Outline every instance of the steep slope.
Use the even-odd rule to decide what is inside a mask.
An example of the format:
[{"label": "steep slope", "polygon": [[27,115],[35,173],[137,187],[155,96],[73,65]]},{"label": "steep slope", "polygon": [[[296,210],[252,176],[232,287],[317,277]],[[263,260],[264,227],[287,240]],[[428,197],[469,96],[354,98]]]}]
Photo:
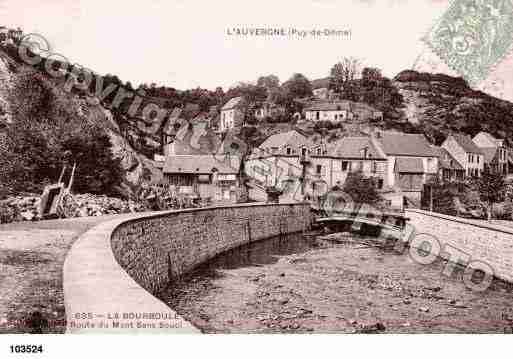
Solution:
[{"label": "steep slope", "polygon": [[[119,157],[123,173],[123,181],[120,188],[115,189],[119,194],[130,197],[142,182],[155,182],[160,180],[161,174],[152,161],[142,154],[135,150],[123,135],[118,124],[114,119],[112,112],[101,105],[87,100],[83,97],[63,90],[57,81],[41,73],[35,72],[33,68],[18,63],[5,53],[0,51],[0,144],[6,140],[6,129],[15,119],[11,114],[11,103],[13,96],[29,96],[24,93],[13,89],[22,76],[33,74],[43,83],[46,91],[52,94],[53,98],[57,98],[57,101],[62,100],[66,105],[71,113],[74,113],[77,118],[89,123],[99,125],[109,137],[112,145],[111,150],[115,159]],[[33,99],[27,98],[22,100],[29,102]]]},{"label": "steep slope", "polygon": [[486,131],[497,137],[506,139],[510,145],[513,134],[513,104],[507,101],[501,100],[482,92],[471,89],[463,79],[440,74],[419,73],[414,71],[403,71],[394,78],[393,84],[399,91],[403,98],[404,107],[402,111],[417,132],[424,132],[433,142],[440,143],[450,132],[462,132],[472,136],[481,131]]}]

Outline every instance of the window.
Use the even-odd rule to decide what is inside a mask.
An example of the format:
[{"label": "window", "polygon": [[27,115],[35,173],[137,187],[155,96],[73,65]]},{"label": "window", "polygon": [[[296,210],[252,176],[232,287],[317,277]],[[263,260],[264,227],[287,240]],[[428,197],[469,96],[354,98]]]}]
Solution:
[{"label": "window", "polygon": [[322,154],[322,150],[320,146],[318,149],[317,147],[317,155],[321,155]]},{"label": "window", "polygon": [[286,153],[287,155],[291,155],[292,151],[290,147],[287,147],[286,149]]},{"label": "window", "polygon": [[470,153],[468,156],[468,161],[471,162],[472,162],[472,156]]},{"label": "window", "polygon": [[301,152],[302,156],[306,156],[307,152],[307,149],[303,147],[301,150]]},{"label": "window", "polygon": [[378,181],[377,185],[378,189],[382,189],[384,184],[384,183],[383,179],[379,178],[381,179],[378,179]]},{"label": "window", "polygon": [[481,156],[477,155],[477,163],[479,164],[480,157]]},{"label": "window", "polygon": [[371,173],[376,173],[377,171],[377,163],[376,161],[372,161],[371,166]]},{"label": "window", "polygon": [[316,168],[316,172],[317,174],[321,174],[322,172],[322,165],[317,165]]},{"label": "window", "polygon": [[342,161],[342,163],[341,170],[343,171],[347,171],[349,166],[349,162],[347,161]]}]

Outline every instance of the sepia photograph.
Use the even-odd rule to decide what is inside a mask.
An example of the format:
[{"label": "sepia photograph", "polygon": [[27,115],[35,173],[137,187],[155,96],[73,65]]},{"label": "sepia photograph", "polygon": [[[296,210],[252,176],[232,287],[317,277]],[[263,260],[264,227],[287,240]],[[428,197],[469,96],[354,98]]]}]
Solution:
[{"label": "sepia photograph", "polygon": [[[513,334],[513,0],[376,0],[192,1],[2,0],[0,4],[0,334],[170,334],[301,334],[337,334],[346,341],[371,334]],[[44,353],[44,342],[36,336],[8,337],[7,354]]]}]

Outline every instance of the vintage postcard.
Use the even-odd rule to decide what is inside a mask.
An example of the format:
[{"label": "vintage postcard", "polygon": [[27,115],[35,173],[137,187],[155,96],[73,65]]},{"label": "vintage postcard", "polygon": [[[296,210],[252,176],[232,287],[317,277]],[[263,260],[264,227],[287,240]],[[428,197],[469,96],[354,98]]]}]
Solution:
[{"label": "vintage postcard", "polygon": [[[193,1],[5,0],[0,1],[0,334],[8,334],[444,334],[511,334],[513,327],[513,0],[425,0]],[[8,354],[41,353],[46,349],[29,341],[23,344],[10,343]]]}]

